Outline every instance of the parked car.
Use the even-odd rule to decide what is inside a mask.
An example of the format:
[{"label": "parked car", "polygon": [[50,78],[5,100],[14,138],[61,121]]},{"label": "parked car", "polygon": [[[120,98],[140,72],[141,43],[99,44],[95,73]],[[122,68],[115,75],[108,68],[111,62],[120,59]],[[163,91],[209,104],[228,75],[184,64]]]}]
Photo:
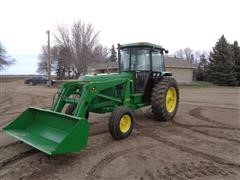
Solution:
[{"label": "parked car", "polygon": [[[43,84],[47,84],[48,78],[44,76],[35,76],[31,77],[25,80],[24,83],[27,84],[32,85]],[[54,84],[55,82],[55,80],[53,80],[52,79],[51,84]]]}]

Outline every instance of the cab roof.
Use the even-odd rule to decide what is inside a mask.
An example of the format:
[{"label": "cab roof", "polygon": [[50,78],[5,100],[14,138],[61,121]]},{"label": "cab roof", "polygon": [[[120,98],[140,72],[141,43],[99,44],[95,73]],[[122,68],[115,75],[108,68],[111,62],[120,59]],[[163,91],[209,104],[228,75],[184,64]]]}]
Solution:
[{"label": "cab roof", "polygon": [[162,46],[154,44],[147,42],[136,42],[138,43],[134,43],[122,44],[120,45],[120,49],[134,47],[148,47],[156,49],[163,50],[164,48]]}]

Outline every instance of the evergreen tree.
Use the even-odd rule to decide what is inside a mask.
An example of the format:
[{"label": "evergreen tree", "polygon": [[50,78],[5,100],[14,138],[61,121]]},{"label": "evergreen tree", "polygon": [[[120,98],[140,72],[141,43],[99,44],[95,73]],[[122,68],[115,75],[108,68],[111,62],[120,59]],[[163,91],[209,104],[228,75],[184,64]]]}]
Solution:
[{"label": "evergreen tree", "polygon": [[214,83],[218,85],[229,85],[233,86],[237,85],[237,82],[234,70],[234,62],[232,50],[231,46],[227,41],[223,34],[220,39],[218,41],[213,48],[212,52],[210,52],[209,64],[207,74],[209,80]]},{"label": "evergreen tree", "polygon": [[240,46],[239,46],[237,41],[233,41],[235,42],[231,45],[232,49],[233,56],[234,62],[234,70],[237,82],[237,85],[240,86]]},{"label": "evergreen tree", "polygon": [[113,44],[112,47],[110,50],[110,55],[111,53],[110,58],[111,63],[112,62],[116,62],[117,60],[117,53],[115,48]]}]

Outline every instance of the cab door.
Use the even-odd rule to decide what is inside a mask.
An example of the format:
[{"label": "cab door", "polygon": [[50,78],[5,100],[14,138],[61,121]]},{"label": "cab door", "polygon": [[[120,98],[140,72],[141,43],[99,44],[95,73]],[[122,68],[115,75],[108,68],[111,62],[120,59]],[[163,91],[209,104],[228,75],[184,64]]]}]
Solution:
[{"label": "cab door", "polygon": [[148,49],[143,49],[133,48],[131,51],[131,71],[135,72],[134,73],[135,81],[135,92],[144,92],[149,78],[151,69],[150,60],[150,50]]}]

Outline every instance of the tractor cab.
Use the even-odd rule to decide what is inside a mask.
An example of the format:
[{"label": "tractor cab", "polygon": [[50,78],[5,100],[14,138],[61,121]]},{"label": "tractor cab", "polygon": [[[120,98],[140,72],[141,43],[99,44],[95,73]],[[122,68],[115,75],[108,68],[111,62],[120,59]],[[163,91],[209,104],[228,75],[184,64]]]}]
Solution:
[{"label": "tractor cab", "polygon": [[160,46],[149,43],[144,42],[142,43],[136,43],[121,45],[118,46],[118,48],[119,68],[120,72],[132,72],[134,76],[135,83],[135,92],[138,93],[138,92],[143,93],[148,85],[153,84],[152,81],[155,79],[159,79],[165,72],[164,56],[164,52],[167,53],[169,52]]}]

